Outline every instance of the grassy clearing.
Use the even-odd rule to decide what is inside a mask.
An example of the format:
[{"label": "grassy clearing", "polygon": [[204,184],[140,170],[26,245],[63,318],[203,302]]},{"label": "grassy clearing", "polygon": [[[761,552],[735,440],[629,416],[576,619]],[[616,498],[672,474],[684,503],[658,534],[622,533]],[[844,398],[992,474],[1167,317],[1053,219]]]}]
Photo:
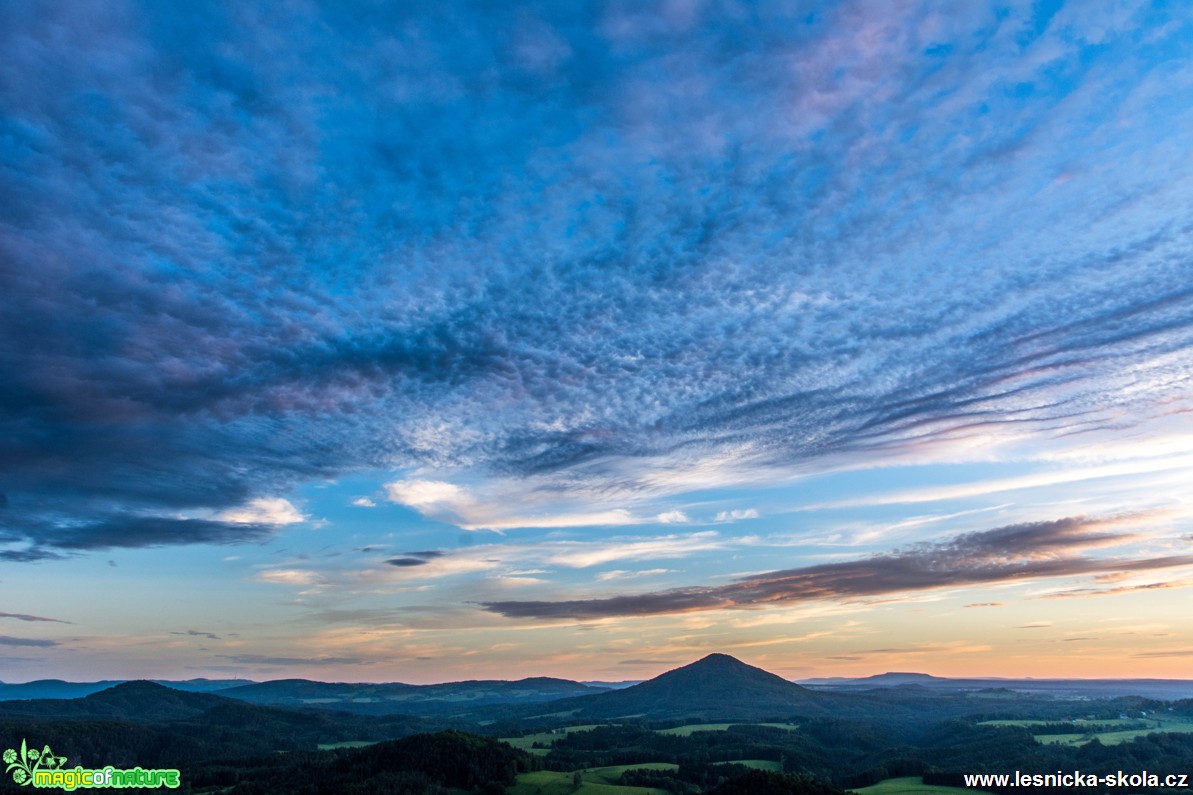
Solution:
[{"label": "grassy clearing", "polygon": [[783,772],[782,763],[777,761],[769,760],[748,759],[744,760],[733,760],[721,764],[739,764],[750,768],[776,772]]},{"label": "grassy clearing", "polygon": [[976,791],[971,789],[924,784],[921,777],[903,777],[888,779],[871,786],[854,790],[859,795],[971,795]]},{"label": "grassy clearing", "polygon": [[1103,745],[1115,745],[1154,733],[1162,732],[1193,733],[1193,720],[1185,718],[1176,718],[1163,716],[1155,718],[1149,717],[1133,723],[1142,721],[1151,724],[1149,728],[1128,730],[1065,734],[1057,735],[1036,735],[1034,739],[1043,744],[1084,745],[1096,736]]},{"label": "grassy clearing", "polygon": [[[539,771],[519,775],[516,784],[508,789],[509,795],[670,795],[666,790],[652,788],[619,786],[607,782],[593,771],[582,772],[582,785],[578,789],[573,787],[573,774],[549,771]],[[613,768],[601,768],[595,770],[610,770]]]},{"label": "grassy clearing", "polygon": [[530,716],[531,719],[550,718],[568,718],[574,716],[579,710],[574,708],[573,710],[563,711]]},{"label": "grassy clearing", "polygon": [[[1034,734],[1037,743],[1046,744],[1084,745],[1096,737],[1104,745],[1115,745],[1157,732],[1193,733],[1193,720],[1161,713],[1153,713],[1143,717],[1079,720],[1073,723],[1073,732],[1063,734]],[[1062,721],[1026,720],[997,720],[984,722],[980,725],[1033,727]],[[1118,726],[1131,728],[1105,731],[1081,730],[1084,722],[1091,727]],[[1147,724],[1141,729],[1140,724]]]},{"label": "grassy clearing", "polygon": [[330,750],[340,748],[358,748],[370,746],[378,741],[343,741],[334,743],[322,743],[317,745],[318,750]]},{"label": "grassy clearing", "polygon": [[[544,755],[550,750],[549,746],[565,734],[574,732],[590,730],[604,724],[591,724],[567,727],[558,729],[553,732],[543,732],[517,737],[510,737],[498,738],[513,747],[535,754]],[[536,742],[549,747],[541,748],[534,748],[533,746]]]},{"label": "grassy clearing", "polygon": [[690,736],[693,732],[704,731],[726,731],[729,727],[739,725],[755,725],[772,727],[792,731],[798,729],[797,725],[781,723],[754,723],[748,724],[739,721],[735,723],[721,723],[697,724],[675,727],[667,729],[655,730],[659,733],[681,736]]},{"label": "grassy clearing", "polygon": [[[992,720],[982,722],[978,725],[1029,727],[1061,723],[1065,720]],[[1136,724],[1145,719],[1127,718],[1115,718],[1111,719],[1079,719],[1072,724],[1078,729],[1084,723],[1096,725],[1117,726],[1128,726]]]},{"label": "grassy clearing", "polygon": [[600,783],[616,784],[624,772],[631,770],[662,770],[673,771],[678,769],[678,765],[671,763],[663,763],[643,763],[627,765],[610,766],[598,768],[590,768],[582,771],[582,778]]}]

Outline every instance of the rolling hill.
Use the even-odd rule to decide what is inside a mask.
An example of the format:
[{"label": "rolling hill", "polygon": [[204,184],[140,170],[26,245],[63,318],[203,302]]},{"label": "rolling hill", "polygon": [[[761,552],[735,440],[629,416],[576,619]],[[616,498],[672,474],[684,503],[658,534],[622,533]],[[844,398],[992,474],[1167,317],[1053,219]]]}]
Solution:
[{"label": "rolling hill", "polygon": [[89,719],[151,722],[190,719],[203,714],[218,706],[229,703],[228,699],[211,694],[180,691],[147,681],[132,681],[118,684],[80,698],[51,698],[0,702],[0,716],[7,717],[25,716],[42,719]]},{"label": "rolling hill", "polygon": [[0,737],[31,737],[35,743],[47,743],[73,759],[164,763],[168,767],[189,760],[268,754],[292,750],[314,751],[319,745],[351,741],[387,740],[442,727],[407,715],[366,716],[326,710],[294,709],[254,705],[217,695],[179,691],[147,681],[130,681],[82,698],[29,700],[0,702]]}]

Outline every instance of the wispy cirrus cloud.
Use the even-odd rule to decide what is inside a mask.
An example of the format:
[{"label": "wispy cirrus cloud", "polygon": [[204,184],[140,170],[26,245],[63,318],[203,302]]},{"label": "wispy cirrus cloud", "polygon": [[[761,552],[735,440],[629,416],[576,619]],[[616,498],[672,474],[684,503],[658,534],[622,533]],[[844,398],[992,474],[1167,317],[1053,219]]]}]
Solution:
[{"label": "wispy cirrus cloud", "polygon": [[1184,579],[1177,580],[1118,586],[1110,588],[1087,588],[1063,590],[1043,595],[1037,598],[1048,599],[1082,598],[1119,595],[1130,593],[1164,590],[1193,587],[1193,580]]},{"label": "wispy cirrus cloud", "polygon": [[[732,543],[711,530],[692,533],[650,537],[619,536],[593,541],[544,541],[532,544],[481,544],[450,551],[419,552],[385,560],[385,564],[394,568],[388,573],[403,579],[425,579],[490,572],[502,572],[506,575],[544,574],[544,568],[525,570],[528,564],[554,569],[580,570],[626,561],[681,559],[728,548]],[[668,569],[656,568],[639,571],[615,570],[597,575],[600,580],[636,578],[667,573]],[[368,580],[377,576],[355,573],[352,578]]]},{"label": "wispy cirrus cloud", "polygon": [[347,665],[367,665],[377,662],[359,657],[343,656],[311,657],[292,657],[257,654],[236,654],[234,655],[217,655],[219,659],[224,659],[241,666],[258,667],[274,667],[305,666],[309,667]]}]

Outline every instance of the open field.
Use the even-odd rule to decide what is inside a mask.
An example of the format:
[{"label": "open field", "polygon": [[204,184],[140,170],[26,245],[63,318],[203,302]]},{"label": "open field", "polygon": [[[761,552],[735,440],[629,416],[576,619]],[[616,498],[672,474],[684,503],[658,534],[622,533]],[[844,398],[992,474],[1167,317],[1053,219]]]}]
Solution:
[{"label": "open field", "polygon": [[[1103,745],[1115,745],[1157,732],[1193,733],[1193,720],[1183,717],[1175,717],[1159,712],[1136,718],[1096,719],[1087,721],[1090,726],[1125,727],[1119,730],[1101,731],[1082,731],[1082,721],[1073,724],[1074,732],[1061,734],[1034,734],[1036,740],[1042,744],[1083,745],[1096,737]],[[981,725],[1034,727],[1058,722],[1037,720],[998,720],[985,722]],[[1142,729],[1139,724],[1147,724]]]},{"label": "open field", "polygon": [[357,748],[364,747],[376,744],[377,741],[343,741],[332,743],[321,743],[317,745],[318,750],[328,750],[342,748]]},{"label": "open field", "polygon": [[1193,720],[1182,718],[1159,718],[1154,720],[1149,717],[1146,722],[1153,724],[1151,728],[1085,733],[1078,733],[1054,735],[1035,735],[1036,740],[1043,744],[1052,744],[1083,745],[1096,737],[1103,745],[1115,745],[1133,740],[1138,737],[1161,732],[1193,733]]},{"label": "open field", "polygon": [[673,771],[679,769],[677,764],[657,762],[659,763],[644,763],[625,765],[620,765],[586,769],[582,771],[582,776],[587,781],[590,777],[595,781],[612,784],[616,783],[624,772],[631,770],[664,770]]},{"label": "open field", "polygon": [[[581,773],[583,784],[578,788],[573,787],[573,773],[568,772],[540,771],[519,775],[516,784],[507,790],[510,795],[669,795],[666,790],[641,787],[628,787],[607,783],[605,775],[597,771],[611,771],[615,768],[599,768]],[[631,767],[644,767],[651,768],[657,766],[648,764],[631,766],[617,766],[622,771]]]},{"label": "open field", "polygon": [[504,737],[499,739],[518,749],[542,755],[549,751],[549,747],[534,748],[534,744],[539,743],[545,746],[549,746],[562,736],[574,732],[591,730],[602,724],[588,724],[562,728],[552,731],[540,732],[519,737]]},{"label": "open field", "polygon": [[901,777],[888,779],[871,786],[854,790],[859,795],[971,795],[976,791],[965,788],[930,785],[925,785],[920,777]]},{"label": "open field", "polygon": [[[1003,726],[1016,726],[1029,728],[1035,726],[1051,725],[1064,722],[1060,720],[999,720],[983,721],[978,725]],[[1147,719],[1139,718],[1114,718],[1112,719],[1080,719],[1072,725],[1079,728],[1083,722],[1093,725],[1116,726],[1133,726]]]},{"label": "open field", "polygon": [[[574,732],[591,730],[602,724],[585,724],[515,737],[504,737],[500,739],[514,747],[535,754],[544,755],[550,750],[550,746],[563,735]],[[745,724],[741,721],[733,723],[719,723],[695,724],[658,730],[659,733],[686,737],[695,732],[708,731],[724,731],[735,725],[762,725],[792,731],[796,730],[799,726],[782,723]],[[544,747],[533,747],[537,743]]]},{"label": "open field", "polygon": [[731,723],[719,723],[697,724],[688,725],[659,730],[658,733],[680,736],[690,736],[693,732],[712,731],[724,731],[734,725],[755,725],[772,727],[792,731],[798,729],[797,725],[786,723],[749,723],[738,721]]},{"label": "open field", "polygon": [[720,764],[738,764],[755,769],[777,772],[782,772],[782,763],[777,761],[756,759],[747,759],[743,760],[730,760]]}]

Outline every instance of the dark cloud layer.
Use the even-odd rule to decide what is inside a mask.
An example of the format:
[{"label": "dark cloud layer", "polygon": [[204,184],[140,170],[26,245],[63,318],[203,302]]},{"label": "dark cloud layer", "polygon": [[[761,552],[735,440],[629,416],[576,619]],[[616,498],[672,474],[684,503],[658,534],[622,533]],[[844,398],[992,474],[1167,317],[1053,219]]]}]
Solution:
[{"label": "dark cloud layer", "polygon": [[48,648],[60,645],[57,641],[42,639],[32,639],[22,638],[4,635],[0,635],[0,646],[25,647]]},{"label": "dark cloud layer", "polygon": [[[1051,429],[1098,426],[1140,392],[1114,389],[1123,377],[1156,384],[1147,400],[1167,398],[1188,376],[1193,327],[1188,226],[1173,185],[1187,184],[1187,77],[1171,53],[1188,25],[1156,8],[1116,26],[1074,18],[1052,42],[1055,59],[1035,70],[1021,55],[1043,33],[1028,20],[960,5],[941,13],[915,9],[891,19],[846,2],[811,7],[593,3],[402,3],[387,7],[113,2],[6,3],[0,11],[0,293],[0,536],[2,560],[26,561],[109,547],[260,540],[271,527],[171,517],[219,512],[345,472],[424,465],[566,478],[576,464],[753,449],[755,464],[784,464],[1013,422]],[[633,489],[633,477],[608,464],[607,481]]]},{"label": "dark cloud layer", "polygon": [[109,516],[97,520],[68,522],[60,513],[53,517],[9,524],[7,537],[0,535],[0,540],[29,540],[34,546],[0,553],[16,561],[31,561],[61,557],[55,550],[78,552],[124,547],[150,547],[188,543],[227,544],[268,539],[277,529],[270,525],[137,515]]},{"label": "dark cloud layer", "polygon": [[385,561],[388,565],[405,568],[425,565],[434,559],[445,556],[444,552],[436,550],[427,550],[403,553],[405,557],[390,559]]},{"label": "dark cloud layer", "polygon": [[1125,541],[1130,537],[1107,530],[1111,522],[1079,518],[1068,518],[1050,522],[1028,523],[961,535],[945,542],[920,544],[905,549],[852,561],[824,564],[751,576],[723,586],[682,588],[650,593],[567,601],[504,601],[483,603],[486,610],[512,618],[585,619],[666,614],[717,609],[754,608],[774,604],[830,599],[854,599],[949,587],[1006,582],[1036,578],[1157,570],[1193,565],[1193,555],[1132,559],[1093,556],[1079,553],[1092,548]]},{"label": "dark cloud layer", "polygon": [[74,623],[58,619],[45,617],[27,614],[23,614],[0,612],[0,618],[8,618],[28,622],[43,622],[69,624]]}]

